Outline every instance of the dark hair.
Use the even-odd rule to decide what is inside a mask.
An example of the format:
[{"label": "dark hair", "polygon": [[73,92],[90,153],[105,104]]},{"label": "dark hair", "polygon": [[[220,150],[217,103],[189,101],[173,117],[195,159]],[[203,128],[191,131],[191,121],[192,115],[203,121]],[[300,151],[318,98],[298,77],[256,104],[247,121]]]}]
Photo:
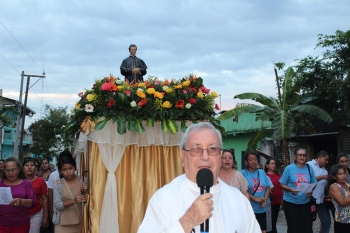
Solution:
[{"label": "dark hair", "polygon": [[[69,164],[72,165],[76,170],[76,162],[74,158],[70,156],[62,156],[64,157],[60,157],[58,161],[58,170],[61,171],[63,165],[65,164]],[[60,173],[60,178],[63,178],[63,176],[61,172]]]},{"label": "dark hair", "polygon": [[34,159],[29,157],[30,158],[25,158],[23,163],[22,164],[23,168],[27,163],[31,163],[29,162],[33,163],[34,166],[36,166],[35,161]]},{"label": "dark hair", "polygon": [[328,187],[332,184],[336,182],[336,179],[333,177],[338,173],[340,169],[343,169],[345,173],[346,172],[346,168],[340,164],[335,164],[337,165],[333,165],[330,170],[328,177],[328,179],[327,183]]},{"label": "dark hair", "polygon": [[137,50],[137,46],[135,44],[131,44],[129,47],[129,52],[131,47],[136,47],[136,51]]},{"label": "dark hair", "polygon": [[[11,157],[7,158],[4,162],[4,167],[6,167],[6,163],[11,162],[15,162],[17,167],[19,170],[18,178],[22,179],[26,179],[26,177],[23,171],[23,168],[18,160],[14,157]],[[7,179],[6,172],[3,173],[3,178],[4,180]]]},{"label": "dark hair", "polygon": [[[301,150],[305,150],[306,153],[306,149],[304,148],[297,148],[294,150],[294,154],[295,156],[299,154],[297,153]],[[294,161],[295,165],[297,163],[295,158]]]},{"label": "dark hair", "polygon": [[245,161],[249,161],[248,160],[249,155],[255,155],[257,159],[258,157],[258,155],[254,152],[249,152],[245,154]]},{"label": "dark hair", "polygon": [[228,152],[232,155],[233,159],[233,164],[232,168],[237,169],[237,160],[236,162],[235,157],[232,151],[233,150],[228,149],[224,149],[222,153],[223,154],[226,152]]},{"label": "dark hair", "polygon": [[[268,158],[266,161],[264,168],[265,173],[269,172],[268,171],[267,165],[269,165],[271,161],[275,161],[275,162],[277,161],[273,158]],[[274,172],[277,174],[278,174],[275,170]]]},{"label": "dark hair", "polygon": [[0,159],[0,162],[1,160],[4,164],[5,160],[4,159]]},{"label": "dark hair", "polygon": [[46,160],[49,165],[50,163],[49,159],[45,158],[42,159],[40,164],[44,163],[42,162]]},{"label": "dark hair", "polygon": [[320,157],[327,157],[325,156],[329,155],[327,151],[322,150],[320,151],[316,154],[315,159],[319,158]]},{"label": "dark hair", "polygon": [[60,159],[62,157],[73,157],[71,153],[68,149],[66,149],[60,153],[58,158]]},{"label": "dark hair", "polygon": [[347,154],[343,153],[341,153],[337,155],[337,163],[339,163],[339,161],[342,157],[346,157],[347,159]]}]

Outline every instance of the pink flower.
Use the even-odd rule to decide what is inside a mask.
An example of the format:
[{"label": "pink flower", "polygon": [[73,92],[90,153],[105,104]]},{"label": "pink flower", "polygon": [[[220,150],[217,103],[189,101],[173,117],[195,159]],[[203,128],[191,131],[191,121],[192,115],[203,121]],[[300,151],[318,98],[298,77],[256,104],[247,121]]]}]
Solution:
[{"label": "pink flower", "polygon": [[160,80],[156,79],[155,78],[154,83],[155,85],[159,85],[160,84]]},{"label": "pink flower", "polygon": [[82,92],[81,91],[78,95],[79,97],[83,97],[84,93]]},{"label": "pink flower", "polygon": [[131,92],[130,90],[126,90],[125,93],[127,96],[130,96]]},{"label": "pink flower", "polygon": [[210,91],[210,89],[208,89],[204,86],[203,86],[199,88],[199,91],[201,91],[205,93],[206,94],[208,94]]},{"label": "pink flower", "polygon": [[105,91],[109,91],[112,90],[112,84],[108,82],[107,82],[103,84],[102,83],[101,90]]},{"label": "pink flower", "polygon": [[186,94],[187,94],[188,90],[187,89],[183,89],[183,93]]}]

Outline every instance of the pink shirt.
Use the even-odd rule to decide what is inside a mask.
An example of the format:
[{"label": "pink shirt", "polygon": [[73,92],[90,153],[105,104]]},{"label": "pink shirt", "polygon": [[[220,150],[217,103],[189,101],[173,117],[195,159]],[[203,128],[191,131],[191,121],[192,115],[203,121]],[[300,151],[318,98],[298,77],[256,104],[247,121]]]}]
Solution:
[{"label": "pink shirt", "polygon": [[[28,210],[29,209],[24,206],[1,205],[0,206],[0,226],[5,226],[9,227],[18,226],[22,226],[30,223],[30,216]],[[13,198],[31,199],[33,203],[32,206],[35,206],[36,202],[34,190],[31,183],[27,180],[23,180],[20,184],[12,186],[6,185],[2,179],[0,182],[0,187],[10,187]]]}]

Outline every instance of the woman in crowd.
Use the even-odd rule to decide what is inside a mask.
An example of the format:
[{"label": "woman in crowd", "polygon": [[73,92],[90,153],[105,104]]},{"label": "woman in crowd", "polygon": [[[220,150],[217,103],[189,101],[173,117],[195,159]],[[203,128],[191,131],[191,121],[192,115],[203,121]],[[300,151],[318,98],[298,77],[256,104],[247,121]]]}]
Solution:
[{"label": "woman in crowd", "polygon": [[76,165],[75,159],[69,156],[65,156],[60,158],[58,162],[58,169],[60,172],[60,179],[54,183],[53,191],[54,205],[56,209],[53,215],[53,222],[55,225],[55,233],[76,232],[80,232],[81,227],[82,205],[85,201],[85,196],[80,192],[86,191],[87,187],[86,183],[82,183],[79,178],[75,175]]},{"label": "woman in crowd", "polygon": [[48,227],[48,206],[47,187],[46,183],[42,178],[35,175],[36,171],[35,162],[33,159],[29,158],[24,161],[23,165],[24,173],[26,177],[31,183],[34,189],[36,197],[36,205],[32,208],[29,209],[30,219],[30,233],[39,233],[41,227]]},{"label": "woman in crowd", "polygon": [[264,171],[260,169],[257,169],[258,159],[257,155],[253,153],[249,153],[245,155],[246,169],[242,170],[242,174],[246,179],[248,183],[248,188],[249,198],[254,212],[257,220],[260,226],[262,232],[265,233],[266,231],[266,205],[268,197],[270,192],[270,188],[269,186],[270,182]]},{"label": "woman in crowd", "polygon": [[222,159],[221,166],[219,173],[219,178],[231,186],[232,186],[238,189],[249,199],[249,195],[247,190],[248,188],[248,184],[246,180],[242,174],[238,171],[236,169],[236,161],[234,156],[230,150],[225,149],[223,151],[221,159]]},{"label": "woman in crowd", "polygon": [[349,183],[350,183],[350,170],[348,166],[348,159],[347,154],[341,153],[339,155],[338,153],[337,159],[337,163],[340,164],[346,168],[346,182]]},{"label": "woman in crowd", "polygon": [[42,158],[41,165],[39,175],[39,177],[43,178],[46,182],[48,182],[49,177],[51,173],[50,167],[48,159],[44,158],[43,160]]},{"label": "woman in crowd", "polygon": [[312,191],[307,193],[297,191],[298,186],[302,183],[316,183],[316,178],[314,172],[312,168],[306,165],[306,150],[302,148],[297,148],[294,152],[295,160],[293,164],[288,165],[284,171],[280,180],[280,187],[284,190],[283,197],[283,202],[284,210],[288,228],[288,233],[312,233],[312,220],[310,200],[310,196],[312,195]]},{"label": "woman in crowd", "polygon": [[35,205],[36,202],[33,188],[30,182],[26,178],[23,172],[23,168],[15,157],[11,157],[5,160],[4,169],[3,180],[0,181],[0,187],[10,187],[13,199],[9,204],[5,205],[1,205],[0,210],[0,233],[28,233],[30,228],[30,217],[28,209]]},{"label": "woman in crowd", "polygon": [[350,233],[350,192],[349,188],[350,184],[346,182],[346,168],[339,164],[332,166],[329,175],[328,180],[329,188],[329,192],[332,198],[333,203],[335,208],[334,229],[335,233]]},{"label": "woman in crowd", "polygon": [[266,159],[266,163],[264,169],[265,172],[270,179],[274,187],[270,193],[272,220],[272,233],[277,233],[276,226],[277,221],[280,208],[282,201],[282,190],[280,186],[279,179],[280,181],[280,174],[276,172],[276,161],[272,158]]}]

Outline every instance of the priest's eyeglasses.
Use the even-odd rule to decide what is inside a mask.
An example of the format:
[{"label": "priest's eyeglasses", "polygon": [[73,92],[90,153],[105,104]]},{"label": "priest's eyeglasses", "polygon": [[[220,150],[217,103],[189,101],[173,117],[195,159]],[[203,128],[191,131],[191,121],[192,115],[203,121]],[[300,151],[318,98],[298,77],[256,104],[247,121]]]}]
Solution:
[{"label": "priest's eyeglasses", "polygon": [[218,147],[209,147],[206,149],[204,149],[199,147],[195,147],[188,150],[184,149],[182,150],[189,152],[191,156],[196,157],[200,157],[203,153],[204,150],[207,150],[207,153],[211,156],[215,156],[219,155],[222,149]]}]

